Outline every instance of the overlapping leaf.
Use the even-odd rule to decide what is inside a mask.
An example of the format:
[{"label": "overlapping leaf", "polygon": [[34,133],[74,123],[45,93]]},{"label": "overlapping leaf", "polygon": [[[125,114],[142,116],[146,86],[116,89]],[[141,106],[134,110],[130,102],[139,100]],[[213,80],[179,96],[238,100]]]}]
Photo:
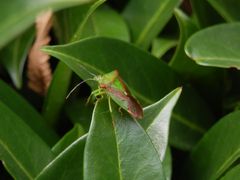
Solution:
[{"label": "overlapping leaf", "polygon": [[127,21],[129,25],[134,43],[139,46],[145,49],[147,49],[152,41],[163,28],[171,17],[173,13],[174,8],[178,6],[180,4],[180,0],[152,0],[150,4],[148,1],[142,0],[130,0],[125,9],[123,12],[123,15]]},{"label": "overlapping leaf", "polygon": [[37,180],[56,179],[67,180],[71,179],[72,180],[76,180],[83,179],[83,155],[86,139],[86,135],[79,138],[70,145],[63,151],[54,159],[40,172],[36,178]]},{"label": "overlapping leaf", "polygon": [[[54,28],[57,36],[60,43],[66,43],[74,40],[75,39],[80,39],[79,31],[83,28],[87,20],[97,7],[102,4],[106,0],[100,0],[96,1],[92,1],[89,3],[81,5],[76,7],[65,9],[61,11],[56,14],[55,19]],[[65,99],[70,82],[72,75],[72,71],[63,63],[59,63],[55,71],[46,97],[44,102],[43,111],[43,115],[49,124],[53,125],[55,124],[60,113],[62,107],[65,102]]]},{"label": "overlapping leaf", "polygon": [[43,11],[50,8],[57,10],[63,8],[70,7],[76,5],[83,4],[89,2],[91,2],[91,0],[76,0],[72,1],[64,0],[44,0],[40,1],[36,0],[35,1],[29,0],[14,0],[10,2],[8,1],[4,1],[1,3],[0,24],[0,48],[1,48],[16,37],[33,24],[34,21],[36,16]]},{"label": "overlapping leaf", "polygon": [[39,113],[24,99],[13,90],[6,84],[2,81],[0,81],[0,102],[4,103],[4,105],[8,107],[14,112],[36,133],[45,141],[50,145],[52,145],[57,141],[58,137],[54,131],[47,126],[45,121]]},{"label": "overlapping leaf", "polygon": [[41,138],[25,124],[23,120],[0,101],[0,117],[1,115],[0,124],[1,124],[0,129],[0,158],[3,162],[4,165],[8,171],[15,179],[30,180],[34,178],[42,169],[44,167],[51,161],[54,156],[49,148]]},{"label": "overlapping leaf", "polygon": [[180,74],[189,82],[191,82],[194,87],[200,92],[205,95],[205,97],[208,101],[208,103],[216,109],[220,109],[221,99],[222,94],[224,90],[220,87],[222,87],[223,72],[221,69],[210,67],[204,67],[200,66],[193,61],[185,54],[184,49],[185,44],[188,39],[193,33],[197,31],[197,27],[190,18],[185,13],[180,10],[175,10],[175,14],[177,21],[179,25],[180,32],[180,36],[178,45],[173,57],[169,64],[174,70]]},{"label": "overlapping leaf", "polygon": [[152,46],[152,48],[151,53],[155,56],[159,58],[160,58],[170,49],[176,46],[177,45],[177,41],[176,39],[166,38],[157,38],[153,41]]},{"label": "overlapping leaf", "polygon": [[240,70],[240,55],[239,51],[240,45],[240,23],[233,23],[229,24],[223,24],[210,27],[196,33],[187,41],[185,48],[187,55],[199,64],[202,65],[207,66],[222,67],[227,68],[234,67]]},{"label": "overlapping leaf", "polygon": [[[109,7],[105,7],[98,9],[100,10],[95,11],[97,7],[101,5],[105,0],[99,0],[94,3],[88,4],[71,9],[65,10],[58,16],[58,20],[60,24],[69,24],[64,26],[64,30],[60,31],[60,35],[65,35],[60,37],[69,36],[60,42],[65,42],[74,41],[92,36],[104,36],[111,37],[124,40],[129,42],[129,33],[126,24],[122,18],[119,14]],[[60,63],[56,69],[55,74],[53,78],[53,82],[50,87],[48,95],[51,99],[47,98],[45,104],[44,115],[47,119],[52,120],[56,119],[63,104],[65,100],[67,90],[69,85],[71,74],[71,70],[63,64]],[[68,19],[68,21],[64,23],[60,23],[62,19]],[[61,88],[61,91],[57,90]],[[58,93],[55,92],[58,91]]]},{"label": "overlapping leaf", "polygon": [[161,159],[162,162],[164,158],[166,150],[167,150],[168,140],[169,134],[170,120],[172,113],[172,111],[179,97],[181,92],[181,88],[178,88],[170,93],[161,100],[149,106],[144,109],[144,118],[139,122],[142,126],[149,136],[157,151]]},{"label": "overlapping leaf", "polygon": [[236,166],[227,172],[221,179],[222,180],[238,180],[238,179],[240,176],[240,165],[238,165]]},{"label": "overlapping leaf", "polygon": [[148,136],[141,126],[135,121],[125,112],[119,113],[118,108],[114,103],[111,103],[112,111],[110,114],[108,101],[100,101],[96,105],[86,145],[84,160],[84,180],[96,179],[94,180],[103,179],[123,179],[127,180],[136,179],[165,179],[163,174],[162,165],[158,154]]},{"label": "overlapping leaf", "polygon": [[52,148],[53,153],[56,155],[58,155],[63,151],[76,140],[83,135],[84,135],[84,131],[82,127],[78,124],[75,124],[73,128],[62,137],[61,140],[58,141]]},{"label": "overlapping leaf", "polygon": [[[162,98],[167,93],[181,84],[180,80],[172,70],[164,62],[159,60],[147,53],[127,43],[115,39],[105,38],[93,38],[66,45],[48,47],[43,50],[58,58],[65,63],[83,79],[93,78],[92,73],[97,74],[103,74],[111,71],[115,69],[119,70],[121,76],[133,92],[143,104],[150,104]],[[212,117],[210,111],[207,106],[194,90],[187,90],[185,97],[191,102],[191,106],[186,105],[190,103],[187,100],[180,106],[173,122],[173,124],[178,123],[177,130],[171,132],[177,132],[183,135],[188,128],[191,135],[188,137],[193,140],[190,144],[187,139],[174,141],[176,146],[183,147],[177,145],[182,142],[185,144],[183,149],[189,149],[201,136],[203,132],[196,131],[196,129],[205,129],[205,125],[201,125],[203,121],[208,122]],[[92,87],[96,87],[97,83],[91,83]],[[185,106],[188,106],[188,110],[186,110]],[[179,134],[174,136],[179,138]],[[200,113],[203,117],[199,117]],[[189,111],[192,113],[185,113]],[[90,53],[93,51],[94,49],[94,53]]]},{"label": "overlapping leaf", "polygon": [[219,120],[213,128],[209,130],[192,152],[191,159],[187,167],[187,171],[190,175],[189,176],[190,179],[200,179],[204,180],[213,179],[218,179],[239,159],[240,155],[239,149],[240,147],[239,137],[240,135],[240,120],[239,122],[240,115],[240,111],[236,111],[226,116]]},{"label": "overlapping leaf", "polygon": [[220,15],[216,12],[214,10],[211,6],[208,1],[196,0],[190,0],[194,15],[195,15],[197,23],[200,28],[202,28],[218,23],[222,22],[222,19]]},{"label": "overlapping leaf", "polygon": [[22,86],[22,74],[25,62],[26,62],[28,52],[34,36],[34,32],[33,28],[31,28],[19,36],[7,45],[7,46],[0,50],[0,63],[4,65],[4,66],[7,70],[14,84],[17,88],[21,88]]},{"label": "overlapping leaf", "polygon": [[232,0],[208,0],[208,2],[212,4],[212,5],[219,13],[224,19],[230,22],[235,21],[239,21],[240,19],[239,9],[240,7],[240,1]]}]

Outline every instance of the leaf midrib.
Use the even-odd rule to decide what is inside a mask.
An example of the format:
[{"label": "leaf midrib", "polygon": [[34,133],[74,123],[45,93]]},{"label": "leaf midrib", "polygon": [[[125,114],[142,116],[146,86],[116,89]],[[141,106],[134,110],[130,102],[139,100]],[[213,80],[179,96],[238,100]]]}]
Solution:
[{"label": "leaf midrib", "polygon": [[239,158],[240,152],[240,148],[238,148],[232,155],[232,156],[225,160],[223,164],[219,167],[216,173],[216,179],[218,179],[223,172],[229,167],[229,165]]},{"label": "leaf midrib", "polygon": [[148,21],[148,22],[143,30],[140,34],[137,40],[136,39],[136,44],[142,44],[140,43],[144,41],[144,39],[149,32],[152,27],[153,27],[155,23],[158,19],[162,12],[163,10],[164,12],[166,5],[167,7],[168,1],[164,1],[166,2],[161,6],[160,6],[156,12],[152,17],[150,21]]}]

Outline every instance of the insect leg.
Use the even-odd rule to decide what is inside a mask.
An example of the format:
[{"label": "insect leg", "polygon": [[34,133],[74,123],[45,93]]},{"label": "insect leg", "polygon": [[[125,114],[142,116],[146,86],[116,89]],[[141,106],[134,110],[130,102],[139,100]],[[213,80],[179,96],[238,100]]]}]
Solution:
[{"label": "insect leg", "polygon": [[86,105],[87,104],[91,101],[93,97],[95,98],[100,95],[104,94],[103,90],[99,88],[100,89],[97,89],[91,92],[90,96],[88,97],[87,101]]},{"label": "insect leg", "polygon": [[120,107],[119,106],[118,110],[123,117],[123,115],[122,108]]},{"label": "insect leg", "polygon": [[108,99],[109,109],[112,114],[111,100],[110,96],[108,96]]}]

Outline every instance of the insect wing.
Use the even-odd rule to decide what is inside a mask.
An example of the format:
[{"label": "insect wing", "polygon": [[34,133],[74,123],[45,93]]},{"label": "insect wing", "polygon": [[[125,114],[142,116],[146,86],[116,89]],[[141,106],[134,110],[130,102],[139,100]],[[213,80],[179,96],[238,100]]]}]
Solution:
[{"label": "insect wing", "polygon": [[107,94],[111,97],[113,101],[117,103],[120,107],[124,109],[131,114],[134,118],[139,119],[141,119],[143,116],[143,111],[141,106],[137,101],[137,100],[128,94],[127,95],[117,89],[113,88],[110,86],[109,86],[105,88]]},{"label": "insect wing", "polygon": [[143,110],[141,106],[137,101],[136,99],[131,96],[128,96],[129,100],[128,98],[128,110],[127,110],[131,115],[137,119],[142,119],[143,117]]}]

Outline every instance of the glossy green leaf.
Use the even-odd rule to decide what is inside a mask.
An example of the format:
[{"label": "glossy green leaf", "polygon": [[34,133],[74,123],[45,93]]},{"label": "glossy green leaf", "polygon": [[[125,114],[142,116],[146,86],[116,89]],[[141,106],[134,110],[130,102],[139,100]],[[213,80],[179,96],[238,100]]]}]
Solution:
[{"label": "glossy green leaf", "polygon": [[221,180],[238,180],[240,176],[240,165],[238,165],[236,166],[227,172],[224,176],[224,177],[221,178]]},{"label": "glossy green leaf", "polygon": [[234,67],[240,69],[240,55],[239,51],[240,45],[240,39],[237,37],[240,37],[240,23],[232,23],[230,24],[223,24],[210,27],[196,33],[187,41],[185,48],[187,55],[199,64],[202,65],[207,66],[222,67],[227,68]]},{"label": "glossy green leaf", "polygon": [[153,41],[152,46],[152,48],[151,53],[155,56],[159,58],[160,58],[169,50],[177,45],[177,41],[176,39],[166,38],[157,38]]},{"label": "glossy green leaf", "polygon": [[139,179],[165,179],[162,168],[161,162],[158,154],[148,136],[139,124],[130,117],[124,110],[121,114],[114,102],[111,102],[112,114],[109,110],[109,105],[107,101],[101,101],[96,104],[93,114],[92,122],[87,140],[84,157],[84,180],[113,179],[122,179],[126,180]]},{"label": "glossy green leaf", "polygon": [[0,24],[0,48],[1,48],[6,44],[12,40],[33,24],[34,21],[36,16],[43,11],[48,9],[51,8],[55,10],[56,10],[81,4],[89,2],[91,2],[91,0],[74,0],[70,1],[66,0],[40,0],[42,1],[34,0],[12,0],[11,2],[7,1],[5,1],[1,2]]},{"label": "glossy green leaf", "polygon": [[28,126],[32,128],[32,130],[36,133],[45,141],[50,145],[52,145],[57,142],[58,137],[55,132],[46,125],[44,120],[40,114],[24,99],[19,95],[11,88],[6,84],[2,81],[0,81],[0,102],[5,104],[5,106],[6,106],[18,115]]},{"label": "glossy green leaf", "polygon": [[53,148],[52,146],[52,150],[55,155],[58,155],[64,150],[71,144],[80,137],[84,134],[84,130],[83,129],[79,124],[75,124],[73,128],[62,137],[54,146]]},{"label": "glossy green leaf", "polygon": [[217,179],[229,168],[239,159],[240,155],[239,148],[240,150],[240,142],[238,141],[240,134],[240,120],[239,122],[240,115],[240,111],[236,111],[230,114],[229,114],[218,121],[205,135],[194,149],[191,155],[191,160],[187,167],[187,171],[190,179],[200,179],[204,180],[213,179]]},{"label": "glossy green leaf", "polygon": [[[119,70],[121,76],[129,86],[132,92],[144,105],[151,104],[160,99],[173,89],[177,87],[181,84],[179,79],[175,73],[168,67],[168,65],[147,53],[127,43],[115,39],[105,38],[92,38],[70,44],[58,46],[51,46],[44,48],[44,51],[56,57],[65,63],[76,73],[83,79],[93,78],[93,76],[90,72],[97,75],[107,73],[115,69]],[[198,125],[202,122],[209,121],[212,117],[209,108],[197,94],[192,92],[188,95],[186,95],[187,99],[191,101],[191,106],[188,106],[189,102],[185,100],[179,108],[180,109],[176,115],[174,112],[175,118],[178,121],[177,132],[182,134],[181,137],[183,136],[187,128],[190,134],[189,138],[196,141],[204,133],[197,130],[198,129],[205,129],[205,126]],[[91,86],[96,88],[97,83],[88,81]],[[189,144],[188,149],[193,145],[193,141],[184,143]],[[182,143],[178,138],[175,144]],[[190,113],[186,113],[186,105]],[[181,135],[177,134],[174,136],[178,137]],[[204,117],[200,118],[199,114]],[[176,124],[174,120],[172,124]],[[94,49],[94,53],[90,53],[93,51]]]},{"label": "glossy green leaf", "polygon": [[61,153],[46,166],[39,174],[36,178],[36,180],[51,180],[55,179],[61,180],[70,180],[68,179],[75,180],[79,180],[83,179],[83,158],[84,150],[86,139],[86,135],[79,138],[70,145]]},{"label": "glossy green leaf", "polygon": [[[91,38],[66,45],[52,46],[46,47],[42,50],[56,57],[65,63],[76,73],[83,79],[91,78],[94,76],[90,73],[99,74],[104,74],[110,72],[115,69],[119,70],[121,76],[127,84],[131,85],[132,92],[142,101],[149,104],[161,98],[170,91],[180,84],[180,82],[178,78],[164,62],[158,60],[158,59],[128,43],[114,39],[108,38]],[[88,83],[94,87],[96,87],[97,83],[88,81]],[[161,84],[151,83],[150,82],[161,82]],[[93,49],[95,53],[90,53]],[[144,81],[145,86],[142,85]],[[164,86],[160,85],[164,83]],[[120,52],[122,53],[115,53]],[[142,73],[135,73],[140,72]]]},{"label": "glossy green leaf", "polygon": [[161,161],[163,161],[168,144],[170,120],[172,113],[172,111],[181,93],[181,88],[177,88],[162,99],[159,101],[145,108],[144,109],[144,115],[143,119],[139,122],[142,126],[149,136],[158,153],[160,157]]},{"label": "glossy green leaf", "polygon": [[4,165],[8,171],[15,179],[30,180],[34,179],[34,178],[41,170],[47,164],[48,164],[53,157],[53,155],[50,149],[36,134],[36,133],[31,130],[28,125],[26,125],[22,119],[1,102],[0,103],[0,118],[1,116],[0,122],[1,126],[0,127],[0,158],[3,162]]},{"label": "glossy green leaf", "polygon": [[235,21],[239,21],[240,19],[239,8],[240,10],[240,1],[236,0],[208,0],[208,1],[219,13],[224,19],[230,22]]},{"label": "glossy green leaf", "polygon": [[2,63],[7,70],[14,84],[17,88],[21,88],[22,86],[22,74],[24,66],[30,46],[33,40],[34,34],[34,30],[35,29],[31,28],[16,38],[0,51],[0,63]]},{"label": "glossy green leaf", "polygon": [[147,49],[152,41],[159,33],[164,27],[171,17],[173,13],[174,8],[178,6],[180,4],[180,0],[152,0],[150,4],[147,0],[130,0],[125,9],[123,12],[123,15],[128,23],[131,31],[132,37],[133,42],[137,45],[143,48]]},{"label": "glossy green leaf", "polygon": [[78,35],[83,38],[94,36],[100,36],[111,37],[119,39],[126,41],[129,41],[130,39],[128,28],[125,22],[121,16],[115,11],[109,7],[107,6],[103,6],[99,8],[94,12],[92,14],[87,21],[85,25],[81,30]]}]

